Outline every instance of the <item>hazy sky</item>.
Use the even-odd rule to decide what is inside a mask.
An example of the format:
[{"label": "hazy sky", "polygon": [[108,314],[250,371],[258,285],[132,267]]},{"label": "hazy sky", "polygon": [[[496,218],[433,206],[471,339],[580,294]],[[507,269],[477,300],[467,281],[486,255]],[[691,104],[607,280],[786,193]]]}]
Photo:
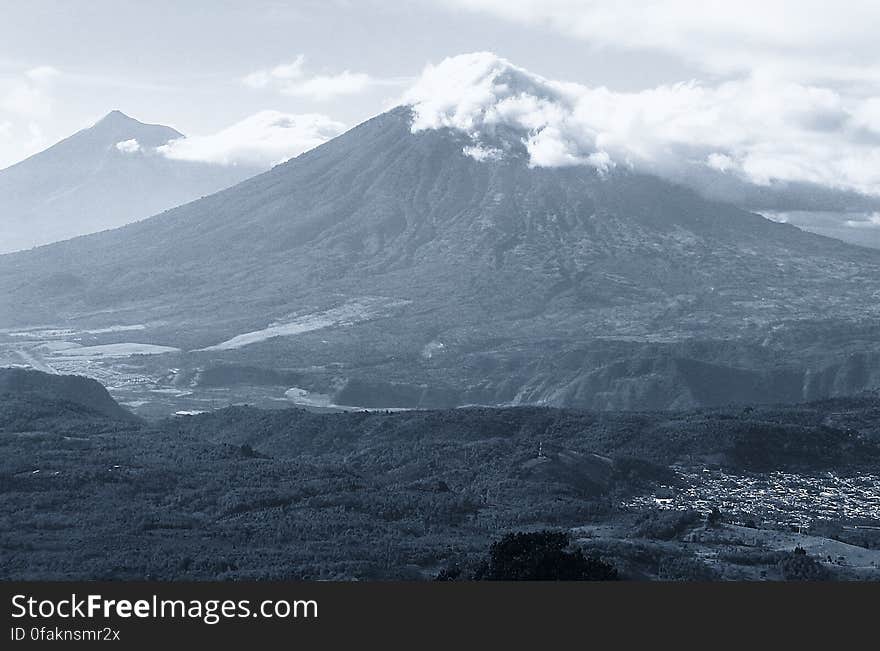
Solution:
[{"label": "hazy sky", "polygon": [[[715,1],[656,0],[651,2],[576,0],[326,0],[270,1],[0,0],[0,167],[14,163],[118,108],[139,120],[170,125],[191,137],[166,151],[167,155],[226,163],[237,160],[276,162],[386,109],[403,96],[432,102],[424,114],[437,125],[473,128],[474,111],[541,132],[532,153],[535,164],[635,160],[661,167],[685,156],[719,170],[733,170],[761,183],[771,178],[803,180],[880,193],[880,49],[875,45],[880,3],[857,0],[835,3],[813,0]],[[532,95],[514,97],[486,75],[497,75],[499,59],[523,68],[520,80]],[[447,57],[485,50],[503,58],[460,59],[442,64]],[[467,90],[449,83],[448,75],[471,75]]]}]

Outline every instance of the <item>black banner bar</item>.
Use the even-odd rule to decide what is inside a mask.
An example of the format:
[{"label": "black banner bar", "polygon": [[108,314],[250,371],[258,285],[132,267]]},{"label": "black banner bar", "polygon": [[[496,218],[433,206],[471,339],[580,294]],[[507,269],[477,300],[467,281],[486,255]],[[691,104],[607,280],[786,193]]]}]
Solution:
[{"label": "black banner bar", "polygon": [[671,641],[697,636],[738,636],[746,640],[768,627],[786,635],[790,643],[800,640],[814,644],[824,639],[838,647],[845,639],[862,634],[875,635],[879,584],[675,584],[653,583],[74,583],[3,583],[2,588],[4,630],[0,647],[12,649],[37,642],[108,641],[120,648],[154,648],[160,644],[301,644],[309,648],[336,648],[339,644],[372,642],[417,647],[427,642],[457,647],[475,631],[500,642],[545,644],[553,640],[593,640],[610,635],[618,644]]}]

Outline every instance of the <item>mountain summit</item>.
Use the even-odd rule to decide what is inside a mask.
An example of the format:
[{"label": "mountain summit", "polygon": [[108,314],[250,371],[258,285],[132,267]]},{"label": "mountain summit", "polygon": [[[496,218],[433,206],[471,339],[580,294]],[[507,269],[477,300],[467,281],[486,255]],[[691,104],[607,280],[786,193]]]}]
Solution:
[{"label": "mountain summit", "polygon": [[[782,141],[793,136],[774,125],[763,131],[757,125],[769,117],[747,98],[756,90],[727,85],[724,97],[710,97],[710,91],[696,82],[631,93],[543,78],[487,51],[450,57],[435,65],[429,65],[404,98],[414,111],[413,128],[417,130],[448,128],[471,140],[465,151],[477,159],[521,156],[535,167],[591,166],[601,170],[620,167],[658,176],[693,189],[706,198],[725,202],[851,242],[877,246],[876,229],[869,228],[880,207],[880,195],[868,192],[862,178],[840,172],[871,166],[854,160],[843,166],[828,156],[812,161],[817,149],[799,149],[814,135],[808,132],[788,143]],[[805,97],[785,102],[793,115],[781,121],[787,125],[806,123],[803,117],[815,111],[817,124],[824,113]],[[803,169],[782,163],[798,151]],[[821,183],[819,170],[837,180]],[[731,122],[725,129],[718,117],[726,113]],[[775,89],[760,89],[761,94],[773,93]],[[817,175],[805,173],[811,167]]]},{"label": "mountain summit", "polygon": [[142,123],[115,109],[90,127],[17,164],[0,171],[0,254],[123,225],[216,191],[254,174],[258,170],[169,160],[155,149],[184,135],[169,127]]},{"label": "mountain summit", "polygon": [[109,142],[117,138],[136,137],[141,147],[158,147],[174,139],[184,137],[181,133],[174,129],[163,125],[147,124],[139,121],[118,110],[113,110],[102,118],[86,131],[93,138]]},{"label": "mountain summit", "polygon": [[[850,246],[713,201],[667,181],[620,167],[593,165],[537,166],[525,156],[474,156],[471,132],[442,124],[423,129],[413,106],[403,106],[377,117],[319,147],[225,191],[123,228],[0,258],[0,326],[40,323],[97,327],[120,322],[146,324],[148,341],[191,351],[175,365],[194,368],[213,359],[304,369],[302,385],[337,395],[345,404],[379,406],[432,406],[474,403],[533,403],[601,407],[659,407],[824,395],[874,382],[874,347],[865,329],[880,309],[870,297],[880,292],[880,252]],[[828,346],[812,348],[817,331],[831,328],[862,370],[830,369],[836,355]],[[732,387],[728,395],[712,395],[712,385]]]}]

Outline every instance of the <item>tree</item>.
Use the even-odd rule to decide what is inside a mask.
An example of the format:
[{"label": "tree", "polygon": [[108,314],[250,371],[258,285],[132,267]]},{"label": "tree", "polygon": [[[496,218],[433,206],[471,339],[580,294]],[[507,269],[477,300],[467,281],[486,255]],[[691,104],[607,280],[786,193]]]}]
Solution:
[{"label": "tree", "polygon": [[460,578],[462,571],[458,564],[453,564],[448,567],[442,568],[436,576],[434,581],[454,581]]},{"label": "tree", "polygon": [[808,555],[805,549],[799,546],[791,553],[779,561],[778,567],[783,577],[786,581],[822,581],[831,579],[831,574],[826,567],[821,564],[818,560]]},{"label": "tree", "polygon": [[721,512],[716,505],[714,506],[709,514],[708,514],[706,522],[707,527],[713,527],[721,522],[723,517]]},{"label": "tree", "polygon": [[617,570],[611,565],[597,558],[585,556],[580,548],[569,549],[571,541],[569,536],[566,532],[541,531],[537,532],[508,534],[491,545],[488,562],[479,570],[474,578],[485,580],[540,580],[551,581],[574,580],[616,580],[618,576]]}]

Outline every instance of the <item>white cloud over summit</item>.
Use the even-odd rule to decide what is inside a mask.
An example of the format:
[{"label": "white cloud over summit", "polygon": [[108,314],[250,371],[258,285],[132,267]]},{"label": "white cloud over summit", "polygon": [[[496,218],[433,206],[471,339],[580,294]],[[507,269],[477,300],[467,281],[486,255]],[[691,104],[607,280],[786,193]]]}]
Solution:
[{"label": "white cloud over summit", "polygon": [[345,131],[345,125],[321,114],[306,114],[294,115],[271,110],[265,110],[248,117],[214,134],[180,138],[158,148],[159,153],[171,159],[206,162],[228,165],[239,164],[266,167],[279,163],[317,146]]},{"label": "white cloud over summit", "polygon": [[604,88],[550,80],[524,70],[489,52],[455,56],[426,67],[419,81],[404,94],[403,102],[414,106],[414,131],[450,127],[468,135],[479,158],[497,148],[499,139],[520,138],[533,166],[589,165],[602,169],[621,164],[672,176],[697,163],[765,185],[773,180],[810,182],[880,195],[880,99],[835,88],[754,74],[712,84],[693,81],[632,92],[616,92]]}]

